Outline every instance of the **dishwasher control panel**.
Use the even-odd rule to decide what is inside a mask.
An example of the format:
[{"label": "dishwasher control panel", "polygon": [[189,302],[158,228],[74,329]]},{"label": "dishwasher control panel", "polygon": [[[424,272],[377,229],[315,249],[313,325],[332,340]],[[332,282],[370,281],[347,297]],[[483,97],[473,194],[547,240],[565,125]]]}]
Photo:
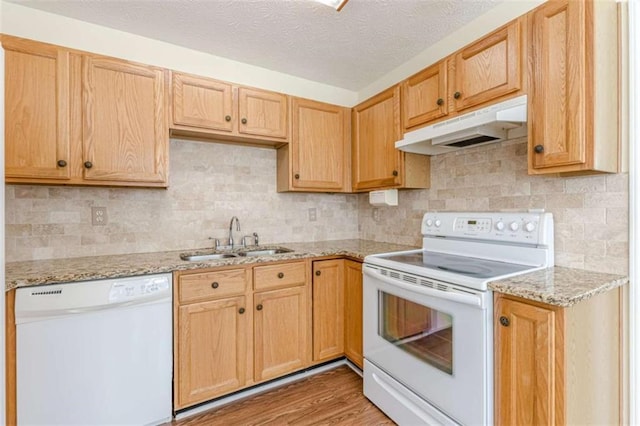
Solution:
[{"label": "dishwasher control panel", "polygon": [[112,285],[109,294],[109,302],[113,303],[122,302],[133,299],[144,298],[145,296],[152,297],[160,293],[165,293],[170,290],[170,280],[165,276],[158,277],[144,277],[134,280],[115,280]]}]

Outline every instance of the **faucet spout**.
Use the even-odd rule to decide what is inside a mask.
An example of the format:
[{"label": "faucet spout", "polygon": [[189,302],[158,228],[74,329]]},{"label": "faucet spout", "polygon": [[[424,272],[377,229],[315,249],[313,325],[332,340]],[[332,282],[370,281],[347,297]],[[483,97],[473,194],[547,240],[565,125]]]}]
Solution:
[{"label": "faucet spout", "polygon": [[239,231],[241,230],[240,225],[239,218],[238,220],[237,216],[233,216],[231,219],[229,227],[229,247],[230,245],[233,250],[234,243],[233,236],[233,226],[234,220],[236,223],[236,230]]}]

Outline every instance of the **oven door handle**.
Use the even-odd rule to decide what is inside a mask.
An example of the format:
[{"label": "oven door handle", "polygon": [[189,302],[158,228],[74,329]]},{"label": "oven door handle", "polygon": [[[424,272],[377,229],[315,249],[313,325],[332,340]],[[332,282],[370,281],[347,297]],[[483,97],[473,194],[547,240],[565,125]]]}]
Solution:
[{"label": "oven door handle", "polygon": [[442,291],[419,285],[411,285],[407,284],[402,281],[387,277],[374,271],[376,270],[366,266],[362,269],[364,274],[388,284],[393,285],[406,290],[424,295],[447,300],[468,305],[482,307],[482,298],[475,296]]}]

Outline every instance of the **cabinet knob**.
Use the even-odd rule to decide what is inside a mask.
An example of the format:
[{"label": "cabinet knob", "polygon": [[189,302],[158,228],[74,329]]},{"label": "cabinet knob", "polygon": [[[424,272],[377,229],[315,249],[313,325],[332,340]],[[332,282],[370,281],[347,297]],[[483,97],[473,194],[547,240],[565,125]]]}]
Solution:
[{"label": "cabinet knob", "polygon": [[241,121],[242,124],[247,124],[247,120],[246,118],[242,118]]},{"label": "cabinet knob", "polygon": [[437,104],[438,106],[442,106],[444,104],[444,100],[442,98],[438,98],[437,100]]},{"label": "cabinet knob", "polygon": [[244,314],[245,312],[245,308],[240,308],[239,310],[239,314]]},{"label": "cabinet knob", "polygon": [[510,325],[510,320],[505,316],[501,316],[499,320],[501,325],[507,327]]},{"label": "cabinet knob", "polygon": [[92,162],[91,161],[88,161],[84,162],[84,167],[88,169],[92,168],[93,166]]},{"label": "cabinet knob", "polygon": [[461,92],[455,92],[453,96],[454,96],[455,99],[459,99],[461,96]]},{"label": "cabinet knob", "polygon": [[319,270],[318,269],[315,273],[316,276],[320,276],[321,275],[321,271]]},{"label": "cabinet knob", "polygon": [[544,151],[544,146],[540,144],[539,144],[534,147],[534,151],[537,153],[543,153]]},{"label": "cabinet knob", "polygon": [[300,174],[296,173],[294,176],[295,179],[300,179]]},{"label": "cabinet knob", "polygon": [[231,117],[232,116],[229,115],[225,116],[225,121],[229,122],[230,120],[231,122]]},{"label": "cabinet knob", "polygon": [[398,176],[398,172],[397,170],[393,170],[392,173],[393,176],[396,177]]},{"label": "cabinet knob", "polygon": [[278,273],[278,278],[282,279],[284,277],[284,273],[282,272]]},{"label": "cabinet knob", "polygon": [[57,163],[58,166],[61,167],[65,167],[67,166],[67,162],[64,160],[58,160]]},{"label": "cabinet knob", "polygon": [[211,285],[212,288],[217,289],[219,287],[219,283],[217,282],[213,282]]},{"label": "cabinet knob", "polygon": [[260,304],[256,306],[256,308],[259,312],[260,311],[263,309],[263,305]]}]

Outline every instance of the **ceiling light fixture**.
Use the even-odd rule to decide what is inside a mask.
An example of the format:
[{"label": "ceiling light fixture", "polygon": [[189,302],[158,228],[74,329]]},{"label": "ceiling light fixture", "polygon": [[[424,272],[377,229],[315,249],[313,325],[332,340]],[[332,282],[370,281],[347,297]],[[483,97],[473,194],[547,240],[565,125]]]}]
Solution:
[{"label": "ceiling light fixture", "polygon": [[349,0],[314,0],[316,1],[336,9],[339,12]]}]

